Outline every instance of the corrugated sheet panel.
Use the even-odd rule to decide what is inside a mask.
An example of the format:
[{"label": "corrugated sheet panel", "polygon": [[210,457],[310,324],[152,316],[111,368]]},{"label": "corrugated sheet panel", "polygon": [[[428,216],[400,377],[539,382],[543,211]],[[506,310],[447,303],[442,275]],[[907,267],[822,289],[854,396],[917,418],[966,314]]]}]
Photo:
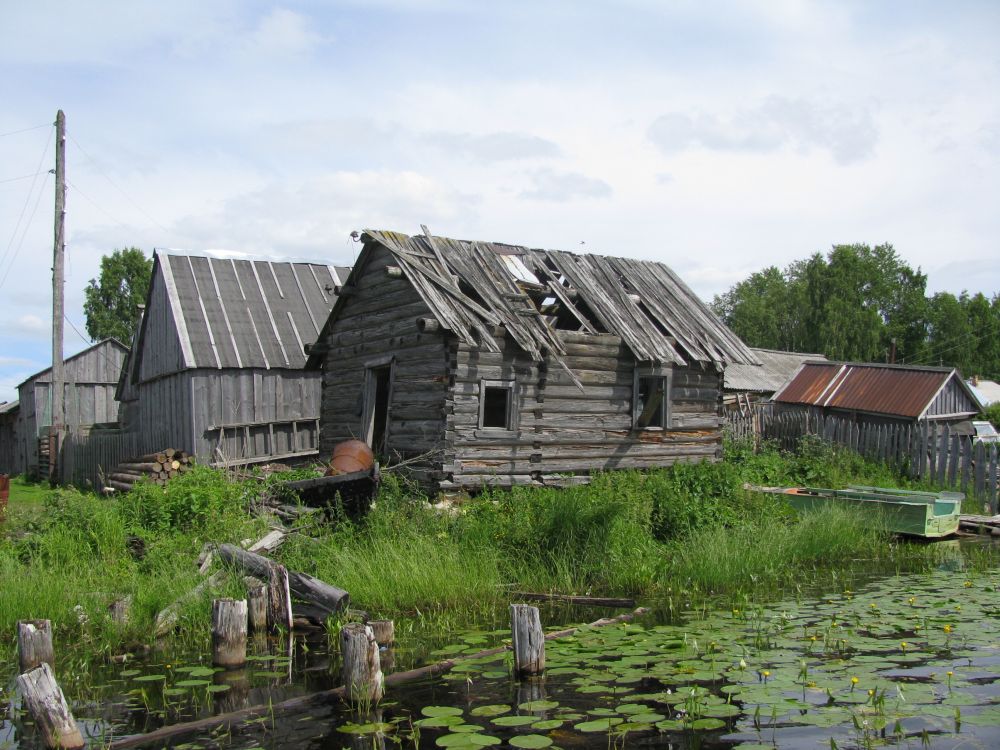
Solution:
[{"label": "corrugated sheet panel", "polygon": [[828,408],[889,415],[914,419],[923,416],[950,379],[961,383],[956,370],[944,368],[927,368],[869,364],[807,364],[803,365],[797,376],[774,396],[776,402],[804,404]]},{"label": "corrugated sheet panel", "polygon": [[826,357],[820,354],[797,353],[755,348],[750,349],[761,363],[760,365],[731,364],[726,367],[724,389],[732,391],[741,391],[765,393],[772,393],[780,389],[795,373],[798,368],[806,361],[825,361]]},{"label": "corrugated sheet panel", "polygon": [[544,289],[547,284],[558,284],[562,292],[578,296],[605,332],[620,336],[638,361],[682,365],[693,362],[757,364],[755,356],[668,267],[661,263],[605,256],[538,250],[498,243],[474,242],[370,230],[364,233],[365,242],[377,242],[392,251],[406,275],[443,326],[469,345],[490,350],[497,348],[489,329],[500,322],[526,352],[536,356],[543,349],[558,355],[562,347],[546,321],[518,283],[535,283],[512,271],[509,256],[516,256]]},{"label": "corrugated sheet panel", "polygon": [[314,342],[335,301],[334,288],[341,283],[337,268],[319,264],[240,260],[168,253],[158,253],[158,269],[170,279],[166,285],[172,306],[182,317],[177,329],[185,350],[185,367],[190,368],[301,368],[305,362],[303,344]]}]

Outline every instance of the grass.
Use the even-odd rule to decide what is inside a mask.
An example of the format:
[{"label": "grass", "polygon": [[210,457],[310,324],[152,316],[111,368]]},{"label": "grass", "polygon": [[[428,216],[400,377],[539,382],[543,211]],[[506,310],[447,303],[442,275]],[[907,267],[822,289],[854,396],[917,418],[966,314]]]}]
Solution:
[{"label": "grass", "polygon": [[[650,599],[682,592],[767,597],[831,571],[858,566],[871,571],[933,563],[932,548],[894,543],[885,532],[846,512],[829,510],[799,517],[777,496],[746,491],[744,484],[812,484],[836,487],[850,483],[913,486],[886,467],[809,442],[797,455],[787,455],[770,448],[757,453],[740,444],[727,446],[727,460],[717,464],[681,465],[650,472],[618,472],[596,475],[590,485],[572,488],[489,491],[446,512],[435,510],[411,487],[390,475],[373,510],[362,520],[301,529],[287,540],[277,555],[291,569],[307,572],[349,591],[354,604],[379,617],[447,618],[454,624],[474,625],[503,608],[512,589],[637,596]],[[39,513],[13,514],[0,544],[0,632],[11,634],[17,619],[46,618],[53,620],[58,648],[83,650],[91,656],[122,651],[124,644],[150,642],[155,613],[200,582],[194,560],[205,541],[234,542],[263,535],[267,525],[247,512],[258,494],[275,489],[255,481],[230,482],[222,473],[200,468],[171,482],[167,489],[144,485],[123,498],[107,499],[70,490],[51,491],[16,483],[12,509],[35,508]],[[215,594],[241,595],[241,580],[234,575],[223,587],[189,603],[182,614],[181,634],[193,647],[207,648],[210,599]],[[114,595],[133,596],[133,612],[128,626],[113,625],[105,608]],[[13,638],[0,638],[0,663],[13,659]],[[995,565],[996,553],[978,559],[978,565]]]}]

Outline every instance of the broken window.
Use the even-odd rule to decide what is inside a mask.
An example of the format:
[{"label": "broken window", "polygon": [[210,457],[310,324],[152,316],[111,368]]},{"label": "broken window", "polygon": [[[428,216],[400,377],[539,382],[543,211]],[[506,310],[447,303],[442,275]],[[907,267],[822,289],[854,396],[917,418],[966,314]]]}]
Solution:
[{"label": "broken window", "polygon": [[480,391],[480,412],[479,427],[484,428],[491,428],[509,430],[513,430],[515,426],[514,381],[492,381],[482,380]]},{"label": "broken window", "polygon": [[633,414],[634,429],[665,429],[669,424],[670,411],[669,406],[670,380],[669,372],[636,369],[634,381]]}]

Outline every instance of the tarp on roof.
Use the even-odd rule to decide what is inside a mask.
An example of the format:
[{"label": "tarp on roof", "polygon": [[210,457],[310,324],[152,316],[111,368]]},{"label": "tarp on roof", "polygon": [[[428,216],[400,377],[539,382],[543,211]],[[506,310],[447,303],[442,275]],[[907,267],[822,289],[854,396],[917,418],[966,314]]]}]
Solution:
[{"label": "tarp on roof", "polygon": [[724,389],[728,391],[740,391],[762,393],[772,393],[780,389],[796,372],[805,361],[826,361],[826,356],[819,354],[789,352],[751,347],[751,351],[761,363],[760,365],[751,365],[736,363],[727,366],[724,378]]}]

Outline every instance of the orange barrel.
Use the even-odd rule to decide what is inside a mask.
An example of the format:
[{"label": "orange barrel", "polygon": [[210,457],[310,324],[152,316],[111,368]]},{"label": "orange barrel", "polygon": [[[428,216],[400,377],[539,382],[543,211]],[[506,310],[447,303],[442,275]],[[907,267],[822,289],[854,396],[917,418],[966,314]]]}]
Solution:
[{"label": "orange barrel", "polygon": [[374,465],[374,455],[371,449],[365,442],[356,439],[342,442],[335,446],[331,462],[331,469],[327,474],[341,474],[365,471],[370,471]]}]

